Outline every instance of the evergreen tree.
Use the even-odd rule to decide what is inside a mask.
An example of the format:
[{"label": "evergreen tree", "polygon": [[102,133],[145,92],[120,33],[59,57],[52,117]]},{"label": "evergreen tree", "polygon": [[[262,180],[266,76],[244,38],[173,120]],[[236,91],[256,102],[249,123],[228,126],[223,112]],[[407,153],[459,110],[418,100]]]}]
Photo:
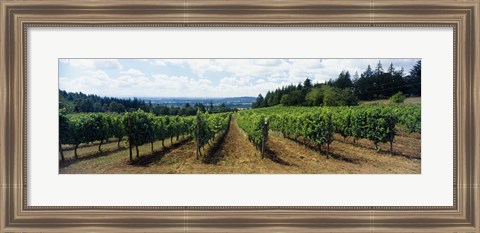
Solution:
[{"label": "evergreen tree", "polygon": [[350,73],[347,71],[342,71],[339,75],[337,79],[333,82],[333,86],[335,86],[342,89],[347,88],[352,88],[353,86],[353,85],[352,81],[350,77]]},{"label": "evergreen tree", "polygon": [[252,108],[259,108],[263,107],[264,97],[263,98],[262,94],[259,94],[256,100],[252,105]]},{"label": "evergreen tree", "polygon": [[312,83],[310,79],[308,78],[304,81],[303,86],[304,88],[308,89],[312,88]]},{"label": "evergreen tree", "polygon": [[368,65],[366,70],[365,71],[362,75],[366,78],[369,78],[373,76],[373,74],[374,74],[372,69],[370,65]]},{"label": "evergreen tree", "polygon": [[381,62],[380,60],[377,64],[376,68],[375,69],[374,75],[380,76],[381,75],[384,73],[383,67],[381,63]]},{"label": "evergreen tree", "polygon": [[409,94],[417,96],[421,96],[421,60],[418,60],[417,62],[411,70],[410,69],[410,74],[408,78],[407,79],[407,84],[409,88]]}]

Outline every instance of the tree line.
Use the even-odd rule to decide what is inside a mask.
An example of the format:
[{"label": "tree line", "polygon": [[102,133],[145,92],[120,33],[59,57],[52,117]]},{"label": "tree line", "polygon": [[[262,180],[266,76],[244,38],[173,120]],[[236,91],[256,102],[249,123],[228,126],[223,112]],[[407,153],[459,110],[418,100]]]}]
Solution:
[{"label": "tree line", "polygon": [[359,75],[357,72],[352,77],[349,71],[342,71],[337,77],[326,82],[313,84],[311,79],[307,78],[304,82],[297,85],[288,85],[266,93],[265,97],[260,94],[252,105],[252,108],[258,108],[274,106],[281,104],[287,106],[350,106],[357,105],[359,100],[364,101],[382,99],[386,99],[398,93],[408,96],[421,96],[421,61],[419,59],[407,75],[402,68],[397,70],[392,63],[385,71],[380,60],[374,69],[369,64],[365,71]]},{"label": "tree line", "polygon": [[65,113],[69,114],[72,113],[91,113],[95,112],[114,113],[122,113],[139,109],[157,115],[168,115],[191,116],[195,116],[198,108],[203,112],[209,111],[211,113],[230,112],[236,110],[226,106],[224,103],[214,107],[213,103],[206,105],[199,103],[190,104],[186,103],[184,107],[165,106],[151,103],[135,97],[131,99],[127,99],[110,97],[101,97],[97,95],[90,94],[88,95],[81,92],[77,93],[69,92],[63,90],[59,90],[59,109],[65,109]]}]

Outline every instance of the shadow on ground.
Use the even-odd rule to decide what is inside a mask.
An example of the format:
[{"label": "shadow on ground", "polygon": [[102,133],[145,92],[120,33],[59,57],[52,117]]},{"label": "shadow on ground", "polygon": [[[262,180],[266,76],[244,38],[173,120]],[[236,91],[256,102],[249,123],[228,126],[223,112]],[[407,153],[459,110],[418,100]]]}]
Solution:
[{"label": "shadow on ground", "polygon": [[[385,150],[381,148],[377,149],[375,149],[373,145],[371,146],[362,143],[356,142],[351,142],[343,140],[337,140],[337,141],[342,143],[351,145],[357,147],[370,150],[376,150],[378,153],[383,154],[389,156],[401,156],[406,157],[412,159],[419,159],[418,156],[411,155],[405,154],[402,153],[394,150],[391,154],[389,150]],[[394,146],[395,148],[395,144],[394,142]]]},{"label": "shadow on ground", "polygon": [[[300,140],[296,140],[289,137],[285,137],[285,138],[294,142],[300,145],[310,149],[319,153],[322,155],[326,156],[326,148],[322,148],[322,150],[319,149],[319,148],[304,142]],[[355,164],[360,164],[361,162],[361,160],[352,158],[345,157],[341,155],[329,151],[328,155],[332,158],[338,160],[347,162]]]},{"label": "shadow on ground", "polygon": [[224,133],[214,144],[207,152],[204,158],[203,157],[203,162],[206,164],[216,164],[221,161],[224,157],[224,153],[223,152],[222,154],[220,149],[224,143],[226,136],[228,133],[229,129],[227,129]]},{"label": "shadow on ground", "polygon": [[287,166],[296,166],[298,165],[292,164],[280,158],[275,151],[274,151],[269,148],[268,147],[265,153],[265,157],[271,160],[276,163]]},{"label": "shadow on ground", "polygon": [[132,161],[133,162],[129,162],[129,165],[143,167],[148,167],[150,164],[155,163],[161,160],[166,154],[179,147],[190,141],[193,138],[189,137],[187,137],[175,143],[169,147],[162,148],[162,149],[158,151],[154,151],[148,155],[140,156]]},{"label": "shadow on ground", "polygon": [[89,160],[105,156],[116,153],[123,150],[127,149],[128,148],[122,146],[117,148],[109,150],[102,150],[101,152],[97,152],[92,154],[83,155],[79,155],[78,158],[75,159],[75,158],[66,159],[65,161],[59,161],[59,166],[60,168],[64,168],[69,166],[75,163],[80,161]]}]

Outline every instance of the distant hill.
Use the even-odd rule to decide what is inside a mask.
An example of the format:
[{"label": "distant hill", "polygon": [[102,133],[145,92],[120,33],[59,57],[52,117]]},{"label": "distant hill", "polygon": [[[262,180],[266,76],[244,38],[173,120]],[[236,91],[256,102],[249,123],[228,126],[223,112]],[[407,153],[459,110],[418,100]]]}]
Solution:
[{"label": "distant hill", "polygon": [[218,98],[187,98],[141,97],[101,97],[93,94],[89,94],[69,92],[63,90],[59,90],[59,109],[63,109],[67,113],[96,112],[116,112],[121,113],[127,111],[141,109],[147,112],[151,112],[157,115],[175,115],[188,116],[195,115],[198,109],[212,113],[226,112],[230,112],[237,108],[250,108],[255,98],[253,97],[240,97]]},{"label": "distant hill", "polygon": [[202,104],[208,107],[211,104],[216,107],[224,103],[226,107],[235,108],[250,108],[253,102],[255,101],[256,97],[238,97],[216,98],[207,98],[209,97],[201,98],[177,97],[139,97],[139,99],[146,101],[144,102],[165,106],[184,107],[187,103],[191,105],[197,103]]}]

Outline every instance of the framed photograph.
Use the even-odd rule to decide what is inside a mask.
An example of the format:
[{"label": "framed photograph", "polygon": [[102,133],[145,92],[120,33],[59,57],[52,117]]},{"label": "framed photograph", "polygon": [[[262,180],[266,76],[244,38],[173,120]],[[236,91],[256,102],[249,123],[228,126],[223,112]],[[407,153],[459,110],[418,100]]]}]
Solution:
[{"label": "framed photograph", "polygon": [[3,0],[1,4],[0,68],[1,72],[0,151],[0,232],[356,232],[480,232],[479,163],[480,159],[479,88],[480,56],[479,1],[225,1],[104,1],[80,2]]}]

